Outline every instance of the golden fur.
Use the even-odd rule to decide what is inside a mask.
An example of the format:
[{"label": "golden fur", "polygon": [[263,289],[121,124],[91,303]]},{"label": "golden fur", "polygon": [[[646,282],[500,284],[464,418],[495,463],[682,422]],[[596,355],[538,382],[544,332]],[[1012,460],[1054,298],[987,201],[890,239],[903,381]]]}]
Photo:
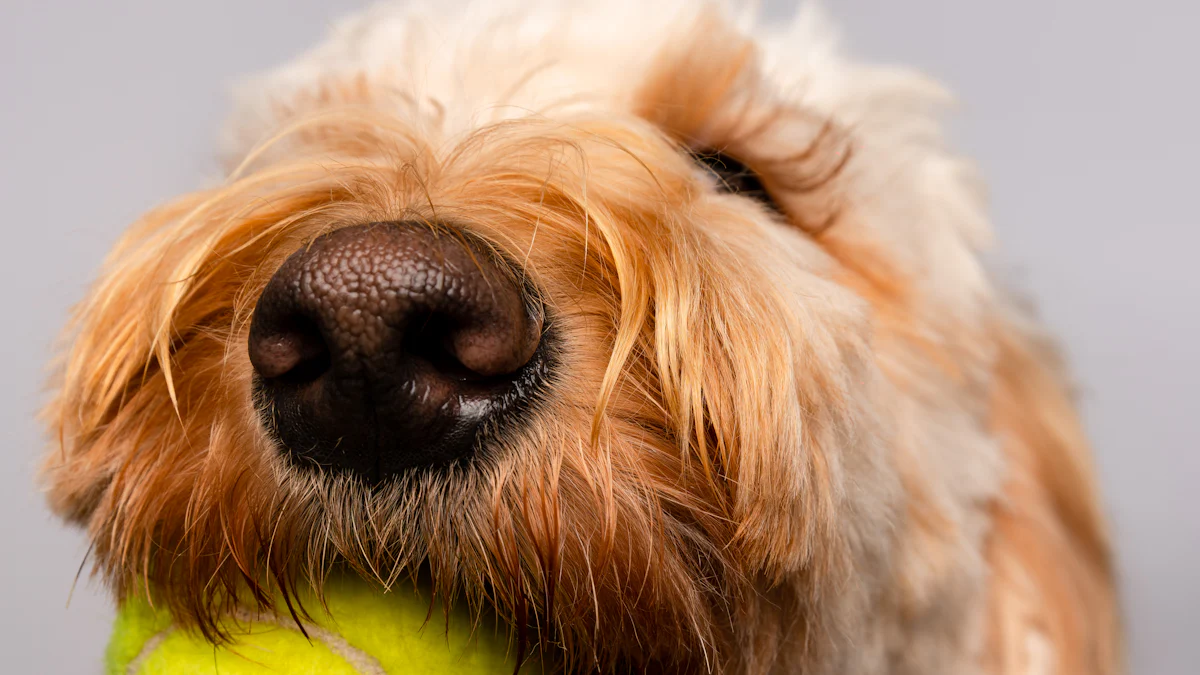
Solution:
[{"label": "golden fur", "polygon": [[[328,45],[250,87],[229,135],[230,175],[222,184],[181,197],[143,217],[120,241],[73,323],[49,416],[59,442],[45,463],[50,499],[57,512],[88,529],[96,570],[120,598],[143,592],[213,639],[222,639],[215,619],[241,601],[284,612],[306,610],[273,600],[343,564],[387,587],[425,574],[440,598],[498,612],[520,640],[572,668],[737,673],[1119,673],[1120,644],[1107,539],[1081,431],[1052,351],[978,266],[988,229],[969,168],[941,149],[931,112],[943,95],[915,74],[843,62],[818,16],[805,14],[790,31],[752,42],[733,11],[696,3],[667,3],[653,10],[614,4],[449,20],[433,10],[376,9],[344,25]],[[381,491],[290,467],[276,453],[252,406],[246,336],[257,295],[286,256],[319,234],[347,224],[388,220],[456,223],[519,264],[560,336],[554,377],[528,422],[497,441],[487,458],[440,473],[412,473]],[[688,158],[695,148],[721,148],[756,169],[786,217],[719,190]],[[459,33],[472,36],[456,48],[437,41]]]}]

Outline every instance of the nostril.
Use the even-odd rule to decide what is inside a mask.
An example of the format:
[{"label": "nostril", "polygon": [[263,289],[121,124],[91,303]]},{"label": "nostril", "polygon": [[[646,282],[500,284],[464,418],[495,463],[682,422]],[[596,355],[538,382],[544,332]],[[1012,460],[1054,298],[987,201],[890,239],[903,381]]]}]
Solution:
[{"label": "nostril", "polygon": [[445,377],[463,384],[483,388],[508,384],[518,377],[519,367],[509,372],[482,367],[478,361],[464,360],[459,347],[461,330],[449,316],[432,313],[423,320],[414,323],[404,336],[402,351],[410,357],[424,361],[434,370]]},{"label": "nostril", "polygon": [[312,381],[328,370],[331,364],[330,351],[316,323],[307,317],[297,314],[270,322],[255,323],[252,328],[249,344],[249,355],[251,363],[260,376],[266,379],[299,384]]},{"label": "nostril", "polygon": [[461,363],[454,354],[449,341],[450,330],[449,321],[443,316],[431,315],[418,322],[404,336],[402,350],[411,357],[425,361],[436,371],[453,379],[461,381],[471,381],[480,377]]}]

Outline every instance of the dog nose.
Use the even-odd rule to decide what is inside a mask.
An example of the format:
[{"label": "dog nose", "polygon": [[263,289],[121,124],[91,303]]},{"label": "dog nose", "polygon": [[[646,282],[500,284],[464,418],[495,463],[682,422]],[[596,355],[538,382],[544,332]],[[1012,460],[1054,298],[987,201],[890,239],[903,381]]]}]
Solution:
[{"label": "dog nose", "polygon": [[330,469],[353,472],[374,481],[418,467],[448,464],[470,455],[486,422],[528,397],[542,330],[541,310],[530,302],[518,279],[490,251],[455,232],[418,223],[392,222],[345,227],[321,236],[291,255],[269,281],[257,303],[249,334],[249,358],[256,372],[255,397],[267,428],[291,455]]}]

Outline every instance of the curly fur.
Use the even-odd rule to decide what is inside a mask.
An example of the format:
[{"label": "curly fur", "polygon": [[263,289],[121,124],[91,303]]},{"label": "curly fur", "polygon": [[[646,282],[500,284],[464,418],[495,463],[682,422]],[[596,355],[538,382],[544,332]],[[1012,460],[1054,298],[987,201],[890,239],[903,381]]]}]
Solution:
[{"label": "curly fur", "polygon": [[[142,218],[120,241],[74,321],[48,416],[60,442],[45,464],[51,502],[61,515],[88,528],[96,570],[121,598],[142,593],[167,604],[178,619],[219,641],[218,618],[240,603],[302,615],[288,598],[340,565],[387,586],[425,575],[440,599],[498,612],[522,644],[535,644],[566,668],[738,673],[1118,673],[1120,650],[1107,541],[1084,441],[1056,362],[1033,323],[990,280],[978,259],[990,233],[971,166],[942,148],[935,114],[947,96],[917,73],[847,62],[819,14],[803,10],[789,27],[755,37],[751,13],[703,2],[562,4],[382,6],[340,24],[326,43],[281,69],[246,83],[224,143],[231,173],[222,184],[180,197]],[[519,264],[559,334],[553,378],[525,423],[494,439],[485,455],[447,470],[410,474],[380,490],[289,466],[278,455],[254,411],[245,343],[253,304],[275,269],[302,243],[345,224],[389,220],[455,223]],[[721,191],[688,158],[696,148],[722,149],[754,168],[786,215]]]}]

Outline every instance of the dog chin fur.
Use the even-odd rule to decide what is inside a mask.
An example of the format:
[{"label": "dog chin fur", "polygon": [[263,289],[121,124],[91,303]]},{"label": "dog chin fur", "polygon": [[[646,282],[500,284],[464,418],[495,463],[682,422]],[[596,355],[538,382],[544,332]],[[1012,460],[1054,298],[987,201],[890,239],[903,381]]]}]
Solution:
[{"label": "dog chin fur", "polygon": [[[378,6],[340,23],[326,42],[278,70],[243,82],[221,147],[230,175],[221,185],[183,196],[143,217],[121,240],[75,318],[47,417],[60,444],[45,463],[50,499],[59,514],[89,530],[96,570],[119,598],[141,593],[166,602],[181,623],[222,639],[215,619],[239,600],[272,608],[273,598],[342,564],[388,587],[424,569],[441,598],[492,607],[513,626],[528,626],[533,644],[573,668],[739,673],[1116,673],[1122,663],[1110,558],[1087,449],[1058,360],[1033,319],[988,276],[979,257],[991,237],[980,186],[970,164],[943,148],[937,115],[949,96],[917,72],[848,61],[827,21],[813,7],[769,30],[740,5],[612,0],[568,3],[437,2]],[[561,334],[555,376],[528,423],[494,440],[485,459],[442,472],[406,476],[379,490],[287,466],[264,434],[250,399],[246,336],[255,298],[289,252],[338,225],[400,219],[454,222],[521,264]],[[757,171],[784,215],[718,189],[691,161],[685,148],[724,149]]]}]

